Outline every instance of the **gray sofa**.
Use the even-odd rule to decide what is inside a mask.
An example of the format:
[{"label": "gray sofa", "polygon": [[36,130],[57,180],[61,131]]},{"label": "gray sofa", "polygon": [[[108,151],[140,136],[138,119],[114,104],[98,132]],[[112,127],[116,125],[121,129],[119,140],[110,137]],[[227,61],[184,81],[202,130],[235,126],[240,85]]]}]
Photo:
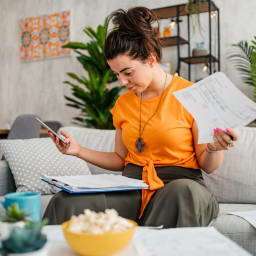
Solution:
[{"label": "gray sofa", "polygon": [[[208,187],[214,194],[218,200],[220,208],[219,216],[210,224],[222,233],[236,242],[254,255],[256,255],[256,230],[248,222],[241,218],[227,213],[231,212],[256,210],[256,166],[254,162],[256,153],[256,128],[243,127],[236,130],[240,136],[239,141],[234,148],[225,153],[225,158],[224,162],[220,168],[210,175],[204,174],[205,181]],[[109,131],[71,127],[64,127],[63,129],[73,134],[81,144],[90,148],[102,151],[112,151],[114,148],[114,131]],[[0,160],[0,195],[2,196],[11,191],[15,191],[15,185],[8,164],[5,160]],[[42,215],[44,211],[52,195],[42,195]],[[110,172],[88,164],[92,174]],[[119,174],[116,171],[110,173]],[[2,211],[0,206],[0,212]]]}]

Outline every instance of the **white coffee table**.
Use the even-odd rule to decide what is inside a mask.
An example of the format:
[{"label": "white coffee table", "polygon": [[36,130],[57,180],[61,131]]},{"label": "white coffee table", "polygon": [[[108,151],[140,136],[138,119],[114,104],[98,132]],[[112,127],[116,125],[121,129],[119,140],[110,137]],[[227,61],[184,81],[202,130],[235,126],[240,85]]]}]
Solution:
[{"label": "white coffee table", "polygon": [[[201,228],[181,228],[156,230],[142,227],[138,227],[135,234],[134,238],[129,246],[115,256],[170,256],[170,252],[173,255],[186,256],[184,255],[197,256],[235,256],[233,255],[242,256],[249,256],[250,254],[242,248],[226,237],[218,232],[215,228],[211,227]],[[61,228],[61,226],[45,226],[43,232],[47,235],[48,241],[46,247],[47,254],[45,255],[54,256],[60,255],[61,256],[78,256],[68,245],[65,241]]]},{"label": "white coffee table", "polygon": [[[48,225],[43,228],[43,231],[47,236],[48,241],[46,245],[47,253],[45,256],[59,256],[57,255],[64,256],[77,256],[77,255],[69,246],[66,242],[62,232],[61,226],[59,225]],[[130,245],[121,252],[115,255],[116,256],[136,256],[138,255],[135,248],[133,244],[131,243]]]}]

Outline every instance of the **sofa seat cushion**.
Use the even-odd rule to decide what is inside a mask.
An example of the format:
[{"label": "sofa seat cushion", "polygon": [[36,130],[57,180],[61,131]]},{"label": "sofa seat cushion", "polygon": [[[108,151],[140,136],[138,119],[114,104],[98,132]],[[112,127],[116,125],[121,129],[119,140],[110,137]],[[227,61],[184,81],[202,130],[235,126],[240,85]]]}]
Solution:
[{"label": "sofa seat cushion", "polygon": [[213,226],[220,232],[231,239],[244,248],[250,252],[255,254],[256,248],[256,229],[244,219],[240,217],[233,215],[227,214],[228,212],[245,211],[256,210],[256,205],[252,204],[219,204],[220,210],[219,215],[213,222],[210,226]]},{"label": "sofa seat cushion", "polygon": [[245,211],[256,210],[256,205],[252,204],[219,204],[220,209],[219,214],[217,218],[213,223],[213,226],[223,233],[228,234],[243,232],[248,232],[255,233],[256,236],[256,229],[247,222],[247,221],[240,217],[233,215],[227,214],[230,212],[238,212]]},{"label": "sofa seat cushion", "polygon": [[42,195],[41,198],[41,218],[42,218],[47,207],[50,201],[53,196],[53,194],[49,195]]}]

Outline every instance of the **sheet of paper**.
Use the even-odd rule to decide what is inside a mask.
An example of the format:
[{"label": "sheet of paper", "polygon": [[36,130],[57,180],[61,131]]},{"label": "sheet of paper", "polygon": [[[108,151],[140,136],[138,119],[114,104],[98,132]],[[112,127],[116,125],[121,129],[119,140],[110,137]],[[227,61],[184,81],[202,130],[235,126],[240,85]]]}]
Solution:
[{"label": "sheet of paper", "polygon": [[255,228],[256,228],[256,211],[245,211],[241,212],[230,212],[227,214],[235,215],[240,217],[244,219],[248,222]]},{"label": "sheet of paper", "polygon": [[203,256],[207,255],[208,256],[234,256],[232,255],[246,256],[251,255],[246,251],[240,247],[232,241],[221,234],[212,227],[208,227],[206,228],[180,228],[157,230],[146,230],[141,229],[136,231],[133,241],[137,251],[140,256],[168,256],[172,255],[185,256],[190,255]]},{"label": "sheet of paper", "polygon": [[192,115],[195,119],[198,125],[199,133],[198,144],[213,142],[214,129],[219,128],[223,129],[230,128],[234,128],[244,126],[256,119],[256,104],[241,92],[229,79],[223,72],[217,72],[187,88],[174,92],[175,96]]},{"label": "sheet of paper", "polygon": [[66,176],[45,176],[49,181],[54,180],[58,181],[60,185],[61,183],[69,185],[71,187],[79,189],[86,188],[96,189],[105,188],[127,188],[125,187],[134,188],[147,188],[148,186],[144,181],[136,179],[129,178],[124,176],[111,174],[99,174],[97,175],[88,175]]},{"label": "sheet of paper", "polygon": [[159,225],[161,226],[137,226],[136,231],[136,232],[139,231],[137,232],[142,232],[147,229],[152,229],[159,230],[163,229],[163,225]]}]

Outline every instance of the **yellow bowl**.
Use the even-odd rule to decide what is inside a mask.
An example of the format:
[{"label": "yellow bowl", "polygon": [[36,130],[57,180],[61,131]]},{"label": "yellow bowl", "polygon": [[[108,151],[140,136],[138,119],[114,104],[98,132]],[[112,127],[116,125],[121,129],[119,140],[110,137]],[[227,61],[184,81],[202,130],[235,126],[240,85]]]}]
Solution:
[{"label": "yellow bowl", "polygon": [[62,229],[66,240],[70,247],[77,253],[84,256],[108,256],[118,252],[125,248],[131,240],[134,234],[137,224],[135,221],[127,220],[133,224],[133,226],[125,231],[117,232],[108,232],[101,234],[83,234],[73,233],[67,230],[71,221],[67,221],[62,224]]}]

